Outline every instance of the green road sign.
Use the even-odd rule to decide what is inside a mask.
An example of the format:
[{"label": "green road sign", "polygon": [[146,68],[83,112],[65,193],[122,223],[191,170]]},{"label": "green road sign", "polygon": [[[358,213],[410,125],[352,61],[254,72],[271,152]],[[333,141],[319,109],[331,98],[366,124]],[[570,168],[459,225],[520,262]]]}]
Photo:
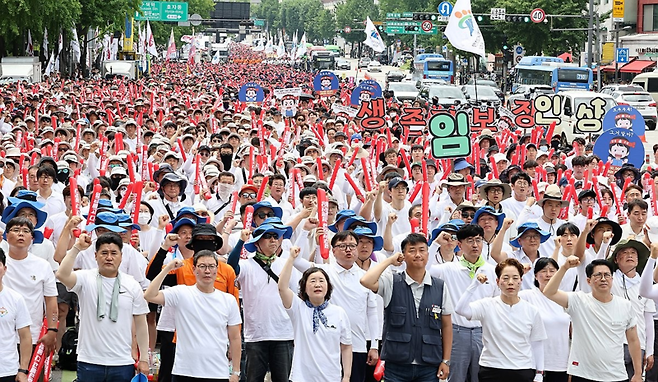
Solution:
[{"label": "green road sign", "polygon": [[[430,30],[425,31],[422,27],[420,21],[386,21],[386,28],[385,32],[388,34],[418,34],[423,35],[438,34],[438,29],[437,25],[433,24]],[[424,23],[429,23],[429,21],[424,21]],[[408,29],[414,29],[412,30],[406,30]]]},{"label": "green road sign", "polygon": [[188,2],[176,2],[154,1],[142,1],[142,4],[140,8],[141,12],[136,12],[135,16],[135,20],[146,21],[144,20],[154,21],[177,22],[183,22],[188,21]]},{"label": "green road sign", "polygon": [[413,12],[403,12],[402,14],[402,18],[412,18],[413,16]]},{"label": "green road sign", "polygon": [[387,13],[386,15],[386,19],[396,19],[401,18],[401,13]]},{"label": "green road sign", "polygon": [[263,19],[254,19],[254,26],[258,26],[263,27],[265,26],[265,20]]}]

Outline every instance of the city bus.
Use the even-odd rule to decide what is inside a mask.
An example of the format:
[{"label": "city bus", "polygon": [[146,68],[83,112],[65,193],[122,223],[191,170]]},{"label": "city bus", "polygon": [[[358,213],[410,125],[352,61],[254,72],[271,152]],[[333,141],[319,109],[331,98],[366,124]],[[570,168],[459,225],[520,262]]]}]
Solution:
[{"label": "city bus", "polygon": [[440,79],[450,83],[454,83],[454,71],[453,62],[447,59],[446,60],[442,54],[419,54],[414,58],[413,69],[414,67],[412,78],[415,82],[424,79]]},{"label": "city bus", "polygon": [[575,64],[564,63],[563,59],[556,57],[531,56],[522,58],[518,65],[515,68],[514,82],[512,88],[512,93],[521,85],[540,85],[552,87],[555,92],[568,89],[581,90],[592,90],[593,78],[592,69],[584,67],[579,67]]}]

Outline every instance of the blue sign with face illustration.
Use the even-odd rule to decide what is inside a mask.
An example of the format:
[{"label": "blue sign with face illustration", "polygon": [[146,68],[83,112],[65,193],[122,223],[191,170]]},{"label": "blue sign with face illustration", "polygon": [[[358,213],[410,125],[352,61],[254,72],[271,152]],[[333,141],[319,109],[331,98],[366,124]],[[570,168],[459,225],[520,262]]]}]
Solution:
[{"label": "blue sign with face illustration", "polygon": [[603,132],[603,133],[596,141],[593,148],[593,153],[606,162],[611,162],[610,173],[614,173],[618,168],[627,163],[639,168],[643,165],[644,159],[644,149],[642,141],[632,130],[624,128],[614,128]]},{"label": "blue sign with face illustration", "polygon": [[254,82],[250,82],[241,86],[238,94],[238,98],[240,102],[254,103],[258,103],[263,102],[264,98],[264,93],[260,85]]},{"label": "blue sign with face illustration", "polygon": [[[376,90],[373,86],[362,83],[354,89],[351,95],[350,101],[352,105],[356,105],[356,106],[360,105],[362,101],[368,101],[372,99],[379,98],[376,95]],[[379,96],[381,98],[381,92]]]},{"label": "blue sign with face illustration", "polygon": [[329,71],[320,71],[315,77],[313,83],[313,87],[315,91],[319,93],[319,95],[325,97],[333,95],[339,90],[339,83],[338,79],[334,73]]},{"label": "blue sign with face illustration", "polygon": [[375,93],[373,98],[381,98],[382,96],[382,90],[381,86],[377,81],[373,80],[364,80],[359,83],[359,85],[369,85],[373,87],[375,89]]},{"label": "blue sign with face illustration", "polygon": [[631,130],[643,141],[644,141],[643,137],[645,136],[645,122],[641,113],[634,107],[626,105],[620,105],[612,108],[606,113],[602,121],[603,131],[618,128]]}]

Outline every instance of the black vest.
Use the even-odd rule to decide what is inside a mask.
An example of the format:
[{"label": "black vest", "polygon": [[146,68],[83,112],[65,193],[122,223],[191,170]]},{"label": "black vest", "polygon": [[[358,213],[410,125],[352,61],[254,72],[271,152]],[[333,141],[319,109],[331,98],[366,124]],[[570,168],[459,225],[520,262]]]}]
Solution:
[{"label": "black vest", "polygon": [[438,366],[443,359],[442,342],[442,303],[444,282],[438,278],[432,276],[432,285],[425,285],[417,314],[412,290],[405,280],[406,272],[394,274],[391,300],[384,312],[384,326],[382,352],[381,359],[387,361],[398,364],[410,364],[415,360],[417,364]]}]

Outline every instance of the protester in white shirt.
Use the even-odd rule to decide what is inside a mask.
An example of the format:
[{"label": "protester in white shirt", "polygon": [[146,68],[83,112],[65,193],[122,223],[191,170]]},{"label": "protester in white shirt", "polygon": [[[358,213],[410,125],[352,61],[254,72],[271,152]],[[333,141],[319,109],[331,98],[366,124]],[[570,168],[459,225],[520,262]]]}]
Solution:
[{"label": "protester in white shirt", "polygon": [[300,247],[293,247],[280,275],[278,286],[281,301],[291,319],[294,331],[295,347],[290,382],[333,382],[337,381],[346,382],[350,381],[352,365],[352,342],[349,317],[343,308],[329,303],[333,289],[330,278],[322,268],[312,267],[305,271],[300,282],[300,289],[298,297],[290,288],[289,284],[294,261],[299,255]]},{"label": "protester in white shirt", "polygon": [[[144,296],[149,302],[175,308],[175,317],[177,337],[176,352],[172,373],[174,381],[191,381],[199,379],[210,380],[225,380],[228,375],[230,382],[237,382],[240,377],[241,342],[240,333],[241,316],[238,307],[233,296],[215,289],[214,281],[217,276],[218,256],[210,250],[202,250],[194,254],[193,262],[196,285],[179,285],[162,290],[158,290],[169,272],[184,266],[182,259],[175,259],[166,265],[146,290]],[[229,361],[226,355],[227,346],[232,359],[232,371],[229,373]],[[204,349],[200,353],[197,349]]]},{"label": "protester in white shirt", "polygon": [[80,325],[78,341],[78,363],[77,376],[80,381],[117,382],[129,382],[135,374],[135,361],[132,356],[133,327],[140,356],[136,371],[146,374],[149,372],[148,353],[148,331],[146,317],[149,310],[140,285],[133,277],[119,270],[122,257],[123,241],[117,233],[106,233],[98,237],[95,244],[97,268],[73,271],[74,260],[78,254],[92,245],[91,237],[84,232],[67,253],[58,270],[57,277],[65,286],[78,295],[80,307]]},{"label": "protester in white shirt", "polygon": [[[4,251],[0,250],[0,358],[2,361],[0,364],[0,380],[23,382],[27,382],[28,368],[32,350],[32,344],[30,330],[31,319],[25,301],[21,295],[3,284],[3,278],[7,270],[7,260]],[[16,348],[16,339],[17,335],[19,339],[19,349]]]}]

